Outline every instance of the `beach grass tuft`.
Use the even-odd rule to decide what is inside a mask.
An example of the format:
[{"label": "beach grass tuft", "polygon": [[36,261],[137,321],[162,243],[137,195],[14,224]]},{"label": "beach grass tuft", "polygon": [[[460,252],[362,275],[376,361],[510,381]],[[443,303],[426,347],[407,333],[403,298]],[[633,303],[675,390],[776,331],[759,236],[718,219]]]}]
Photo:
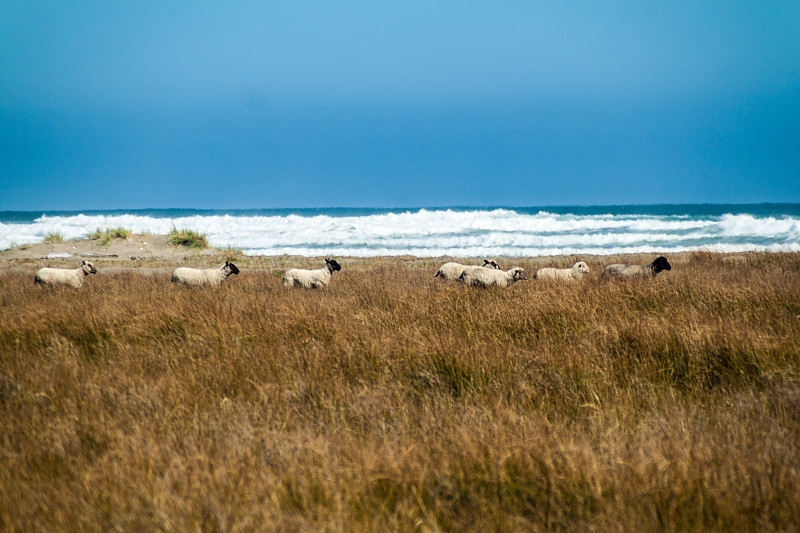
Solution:
[{"label": "beach grass tuft", "polygon": [[101,244],[106,245],[114,240],[119,239],[123,240],[128,238],[133,234],[130,230],[120,227],[116,228],[111,228],[104,230],[97,229],[96,231],[88,235],[88,238],[92,240],[98,240]]},{"label": "beach grass tuft", "polygon": [[47,244],[59,244],[64,242],[64,238],[61,234],[57,233],[50,233],[45,237],[43,242]]},{"label": "beach grass tuft", "polygon": [[208,248],[208,243],[205,235],[186,229],[182,230],[174,229],[168,234],[168,242],[174,246],[182,246],[194,249],[203,249]]}]

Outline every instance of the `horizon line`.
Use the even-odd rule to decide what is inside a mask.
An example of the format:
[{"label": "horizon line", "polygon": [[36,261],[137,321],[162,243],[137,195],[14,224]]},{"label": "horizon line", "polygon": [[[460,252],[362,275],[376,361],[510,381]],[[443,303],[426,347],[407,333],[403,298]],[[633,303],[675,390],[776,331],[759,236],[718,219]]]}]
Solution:
[{"label": "horizon line", "polygon": [[186,211],[273,211],[306,210],[415,210],[431,209],[435,210],[456,209],[461,210],[470,209],[485,210],[508,209],[508,210],[538,208],[600,208],[645,207],[714,206],[718,207],[731,206],[781,206],[800,205],[800,201],[789,201],[785,202],[695,202],[637,203],[581,204],[497,205],[432,205],[410,206],[330,206],[276,207],[151,207],[93,208],[48,208],[26,209],[0,209],[0,213],[24,213],[47,212],[59,213],[70,212],[119,212],[142,211],[167,211],[171,210]]}]

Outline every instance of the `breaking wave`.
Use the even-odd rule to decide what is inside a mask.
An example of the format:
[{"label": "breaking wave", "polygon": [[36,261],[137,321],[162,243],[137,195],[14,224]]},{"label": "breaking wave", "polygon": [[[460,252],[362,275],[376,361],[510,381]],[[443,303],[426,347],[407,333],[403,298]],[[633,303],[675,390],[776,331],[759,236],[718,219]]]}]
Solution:
[{"label": "breaking wave", "polygon": [[136,233],[167,234],[173,229],[189,229],[206,235],[210,244],[215,247],[240,249],[247,255],[357,256],[361,257],[407,255],[421,257],[525,256],[675,252],[702,250],[725,252],[760,251],[800,251],[800,218],[795,214],[701,213],[681,214],[582,213],[580,208],[561,213],[544,210],[497,209],[336,210],[332,213],[310,213],[306,210],[287,210],[187,213],[168,210],[156,212],[103,212],[56,214],[0,219],[0,249],[41,242],[48,234],[57,233],[67,239],[82,238],[95,231],[123,227]]}]

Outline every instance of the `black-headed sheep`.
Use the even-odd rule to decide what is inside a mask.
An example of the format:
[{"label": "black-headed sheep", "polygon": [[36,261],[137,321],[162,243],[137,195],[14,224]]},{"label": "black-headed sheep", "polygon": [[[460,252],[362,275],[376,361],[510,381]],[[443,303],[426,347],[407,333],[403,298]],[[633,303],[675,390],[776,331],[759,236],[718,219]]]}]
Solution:
[{"label": "black-headed sheep", "polygon": [[333,272],[341,270],[341,267],[337,261],[325,258],[325,267],[318,269],[291,269],[286,272],[283,277],[283,284],[285,288],[295,287],[310,288],[321,288],[327,286],[331,279]]},{"label": "black-headed sheep", "polygon": [[653,277],[663,270],[671,270],[671,266],[665,257],[661,256],[654,260],[651,264],[647,265],[617,264],[608,265],[603,272],[603,277],[608,278],[620,278],[624,279],[645,278],[649,278]]},{"label": "black-headed sheep", "polygon": [[232,263],[226,261],[225,265],[218,269],[198,269],[185,267],[177,268],[172,275],[171,281],[177,283],[194,286],[203,286],[207,285],[214,286],[218,286],[232,274],[239,274],[239,269]]},{"label": "black-headed sheep", "polygon": [[500,265],[494,260],[490,260],[484,259],[483,265],[465,265],[454,262],[449,262],[442,265],[433,276],[436,277],[447,280],[458,280],[465,271],[471,269],[483,268],[500,270]]}]

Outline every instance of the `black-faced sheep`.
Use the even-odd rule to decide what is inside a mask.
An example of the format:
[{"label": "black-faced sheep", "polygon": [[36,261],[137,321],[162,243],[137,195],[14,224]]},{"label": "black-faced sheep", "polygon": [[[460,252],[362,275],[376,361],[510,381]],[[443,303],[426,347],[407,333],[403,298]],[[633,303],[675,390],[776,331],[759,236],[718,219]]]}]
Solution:
[{"label": "black-faced sheep", "polygon": [[661,256],[654,260],[651,264],[647,265],[617,264],[608,265],[603,272],[603,277],[608,278],[620,278],[624,279],[645,278],[649,278],[653,277],[660,272],[664,270],[671,270],[671,266],[665,257]]},{"label": "black-faced sheep", "polygon": [[321,288],[327,286],[331,279],[333,272],[341,270],[341,267],[337,261],[325,258],[326,265],[323,268],[310,270],[306,269],[291,269],[286,272],[283,277],[283,284],[285,288],[295,287],[310,288]]},{"label": "black-faced sheep", "polygon": [[198,269],[185,267],[177,268],[172,275],[171,281],[177,283],[194,286],[203,286],[207,285],[214,286],[218,286],[232,274],[239,274],[239,269],[232,263],[226,261],[225,265],[218,269]]},{"label": "black-faced sheep", "polygon": [[494,260],[490,260],[484,259],[483,265],[465,265],[454,262],[449,262],[444,264],[439,268],[434,276],[446,280],[458,280],[465,270],[480,268],[493,269],[500,270],[500,265]]}]

